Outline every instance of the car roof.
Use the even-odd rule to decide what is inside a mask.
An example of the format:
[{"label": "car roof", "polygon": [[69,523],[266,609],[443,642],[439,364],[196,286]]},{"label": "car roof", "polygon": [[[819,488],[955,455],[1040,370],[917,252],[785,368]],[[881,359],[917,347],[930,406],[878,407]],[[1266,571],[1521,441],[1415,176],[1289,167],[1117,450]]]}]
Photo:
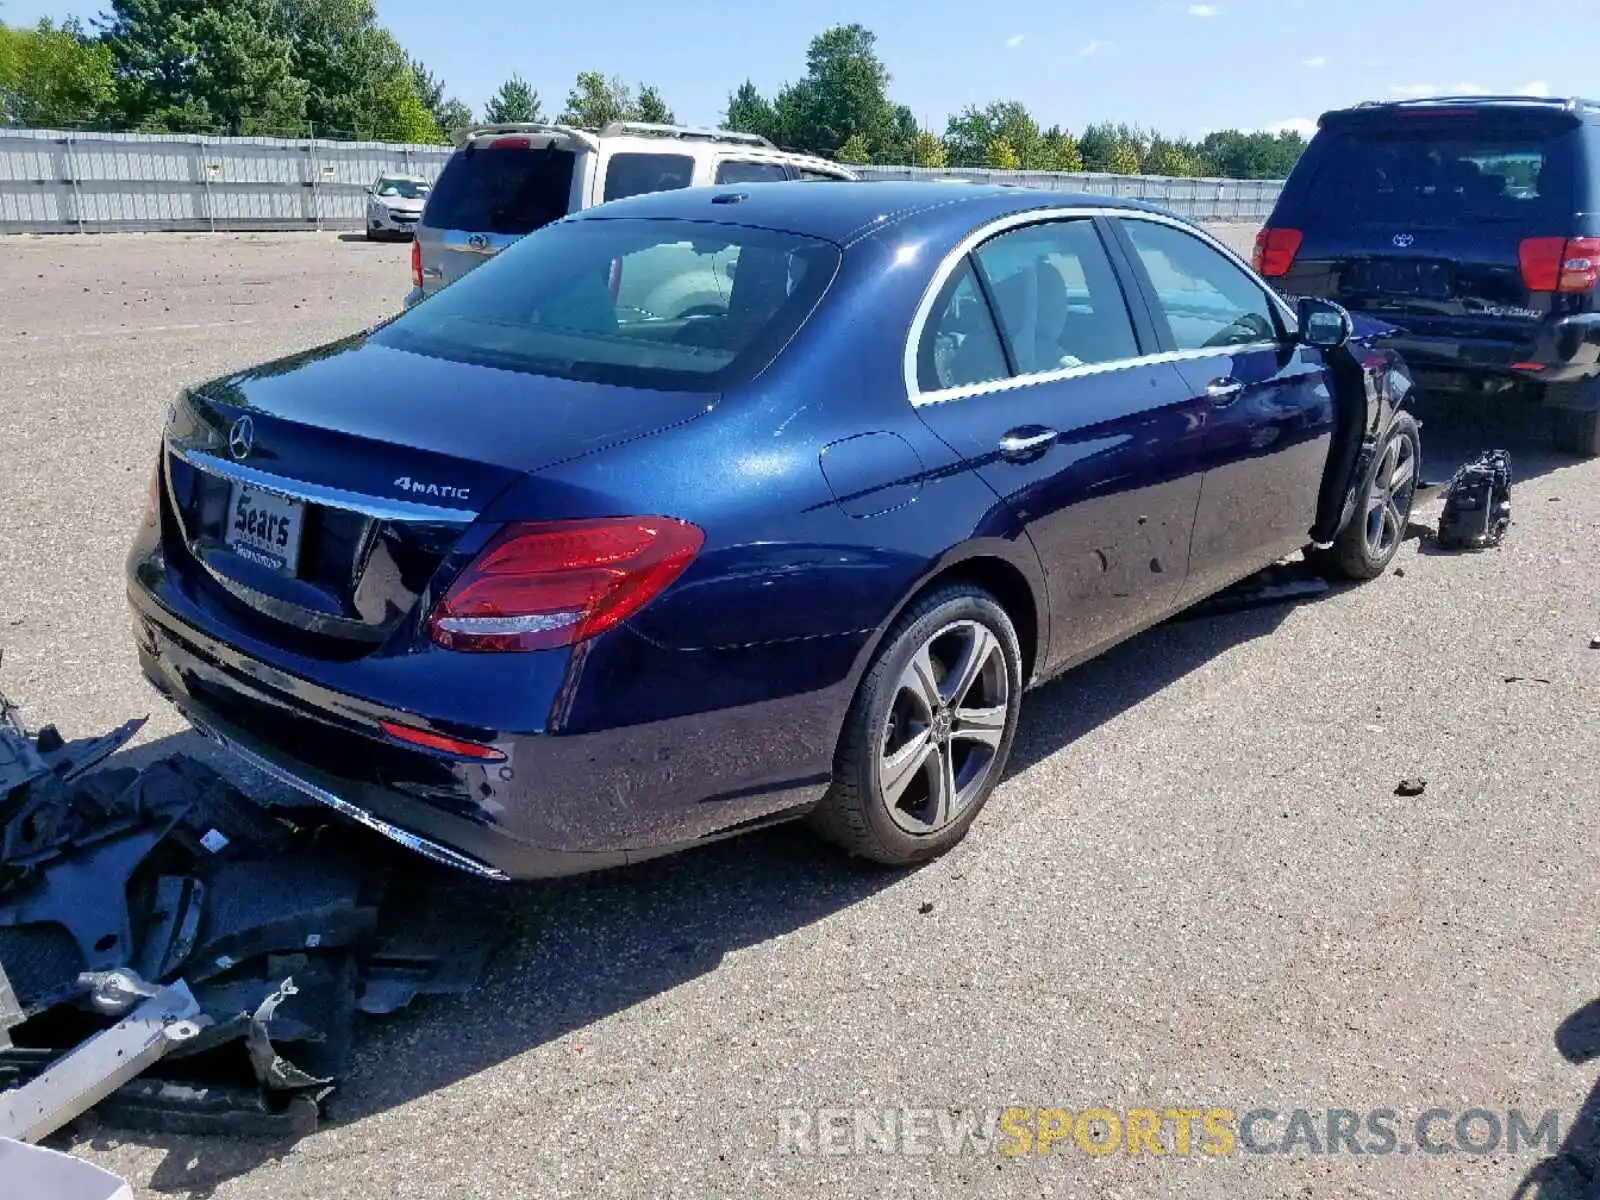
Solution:
[{"label": "car roof", "polygon": [[1444,95],[1440,96],[1381,101],[1366,101],[1350,107],[1324,112],[1319,121],[1320,126],[1352,119],[1369,119],[1375,116],[1401,113],[1418,114],[1447,109],[1467,109],[1536,112],[1569,112],[1591,117],[1600,114],[1600,102],[1575,97],[1563,98],[1520,95]]},{"label": "car roof", "polygon": [[972,224],[1030,209],[1077,207],[1112,208],[1168,214],[1160,207],[1133,200],[1082,193],[948,181],[819,182],[793,181],[701,187],[643,194],[575,213],[567,220],[595,220],[627,218],[698,220],[774,228],[847,245],[886,228],[928,213],[966,214]]}]

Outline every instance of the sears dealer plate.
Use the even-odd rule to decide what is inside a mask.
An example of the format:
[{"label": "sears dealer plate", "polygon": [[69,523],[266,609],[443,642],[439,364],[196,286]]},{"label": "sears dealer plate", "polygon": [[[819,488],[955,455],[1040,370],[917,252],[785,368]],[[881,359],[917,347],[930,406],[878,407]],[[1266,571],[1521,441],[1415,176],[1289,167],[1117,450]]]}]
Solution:
[{"label": "sears dealer plate", "polygon": [[224,538],[225,544],[235,554],[259,565],[292,577],[296,572],[303,528],[304,506],[299,500],[260,489],[250,484],[234,482],[231,488],[228,522]]}]

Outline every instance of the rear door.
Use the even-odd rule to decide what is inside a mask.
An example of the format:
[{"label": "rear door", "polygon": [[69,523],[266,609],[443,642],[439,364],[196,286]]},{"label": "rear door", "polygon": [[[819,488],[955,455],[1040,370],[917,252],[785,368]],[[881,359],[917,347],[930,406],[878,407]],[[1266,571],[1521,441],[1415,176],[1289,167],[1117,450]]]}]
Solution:
[{"label": "rear door", "polygon": [[1560,301],[1552,293],[1530,291],[1520,266],[1523,242],[1537,238],[1563,238],[1589,232],[1575,226],[1586,190],[1579,177],[1581,129],[1574,115],[1554,107],[1474,105],[1457,108],[1389,108],[1341,116],[1319,133],[1277,223],[1297,229],[1303,239],[1282,289],[1288,293],[1326,296],[1430,338],[1459,338],[1470,348],[1473,340],[1519,342]]},{"label": "rear door", "polygon": [[1156,347],[1146,314],[1130,307],[1096,220],[1086,216],[1036,222],[995,234],[959,264],[932,305],[916,348],[917,412],[986,481],[1026,527],[1047,572],[1054,635],[1048,669],[1062,667],[1158,618],[1175,605],[1185,577],[1199,481],[1199,435],[1203,407],[1173,363],[1145,357]]},{"label": "rear door", "polygon": [[1112,222],[1126,247],[1148,301],[1162,344],[1175,358],[1193,396],[1204,472],[1190,551],[1187,599],[1204,596],[1305,545],[1314,524],[1321,483],[1332,439],[1335,399],[1319,352],[1293,343],[1281,307],[1256,277],[1215,244],[1174,223],[1128,215]]},{"label": "rear door", "polygon": [[582,207],[584,149],[563,134],[499,136],[482,145],[469,143],[450,158],[431,192],[415,236],[421,248],[424,295],[429,295],[467,273],[517,239]]}]

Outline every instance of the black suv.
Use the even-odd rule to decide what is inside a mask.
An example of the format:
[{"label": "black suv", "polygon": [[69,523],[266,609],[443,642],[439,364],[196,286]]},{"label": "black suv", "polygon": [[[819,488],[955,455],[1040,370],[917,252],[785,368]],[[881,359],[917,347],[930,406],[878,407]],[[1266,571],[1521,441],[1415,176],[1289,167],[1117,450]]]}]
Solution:
[{"label": "black suv", "polygon": [[1600,456],[1600,103],[1521,97],[1452,97],[1362,105],[1326,114],[1256,243],[1256,266],[1286,297],[1321,296],[1397,329],[1384,343],[1405,355],[1421,386],[1540,399],[1553,410],[1555,441],[1562,450]]}]

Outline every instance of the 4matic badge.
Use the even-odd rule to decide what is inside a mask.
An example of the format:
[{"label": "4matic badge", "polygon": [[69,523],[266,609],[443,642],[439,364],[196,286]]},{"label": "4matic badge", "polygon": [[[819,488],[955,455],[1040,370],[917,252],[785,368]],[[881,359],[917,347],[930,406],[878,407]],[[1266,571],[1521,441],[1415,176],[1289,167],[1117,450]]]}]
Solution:
[{"label": "4matic badge", "polygon": [[425,482],[405,475],[394,480],[394,486],[401,491],[416,495],[421,495],[466,501],[470,499],[470,488],[464,488]]}]

